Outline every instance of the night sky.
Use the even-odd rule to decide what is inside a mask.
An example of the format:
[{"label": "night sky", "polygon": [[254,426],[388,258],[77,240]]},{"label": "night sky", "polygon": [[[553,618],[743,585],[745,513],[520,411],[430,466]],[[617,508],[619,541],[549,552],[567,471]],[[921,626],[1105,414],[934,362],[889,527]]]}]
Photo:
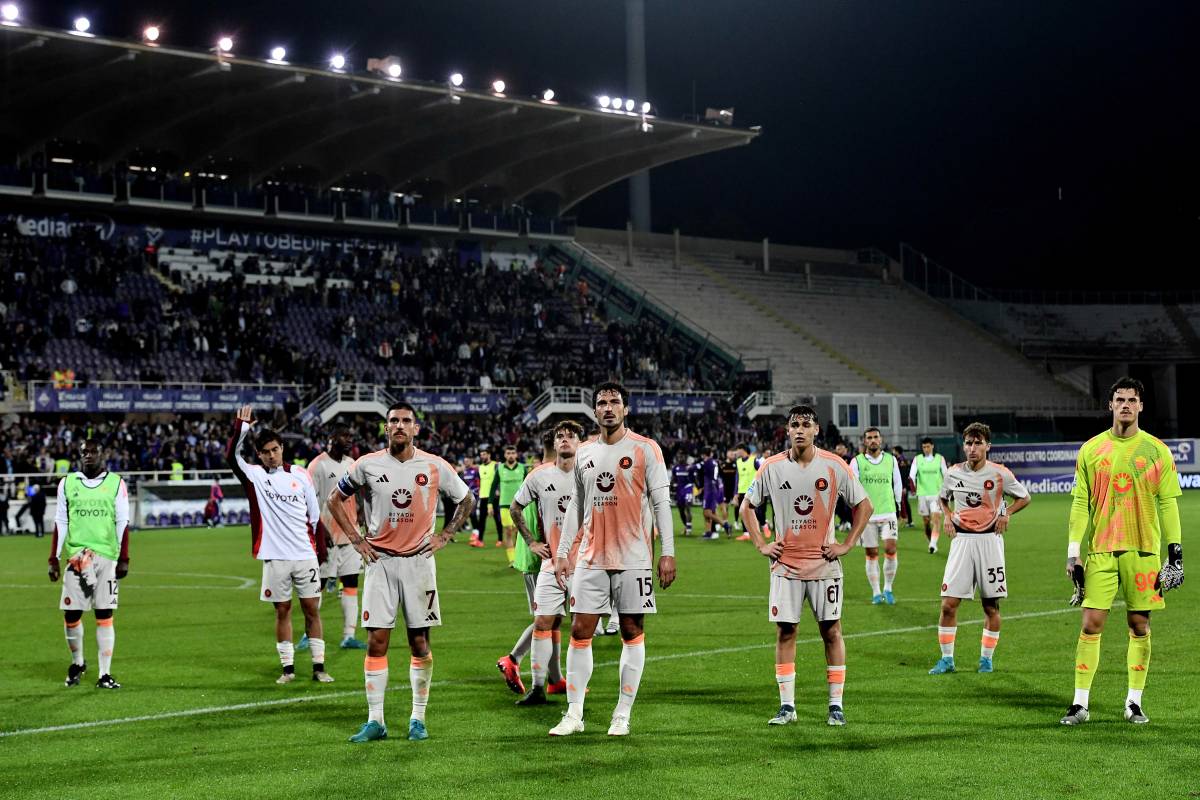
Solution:
[{"label": "night sky", "polygon": [[[828,246],[877,246],[895,255],[904,240],[983,287],[1158,288],[1200,287],[1200,198],[1197,7],[1191,2],[994,2],[982,0],[647,0],[648,95],[662,116],[690,114],[694,81],[697,108],[735,106],[738,126],[762,125],[764,134],[749,146],[652,171],[654,228],[688,233]],[[295,62],[323,63],[334,49],[344,49],[360,68],[367,57],[398,54],[409,77],[440,80],[457,68],[476,89],[502,75],[514,94],[532,95],[550,85],[567,103],[624,91],[624,2],[554,0],[405,2],[172,2],[168,0],[25,0],[21,5],[32,22],[67,28],[74,14],[88,14],[98,34],[135,37],[147,20],[162,23],[165,43],[203,48],[227,31],[236,37],[238,54],[259,54],[282,42]],[[581,224],[620,227],[628,212],[624,182],[586,200],[577,211]]]}]

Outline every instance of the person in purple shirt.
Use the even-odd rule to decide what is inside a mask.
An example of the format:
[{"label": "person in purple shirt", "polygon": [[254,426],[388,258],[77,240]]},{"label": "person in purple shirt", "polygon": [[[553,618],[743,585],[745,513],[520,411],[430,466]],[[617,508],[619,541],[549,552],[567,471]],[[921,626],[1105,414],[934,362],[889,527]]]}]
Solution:
[{"label": "person in purple shirt", "polygon": [[720,467],[714,456],[714,451],[712,447],[706,447],[702,452],[704,459],[700,466],[700,475],[703,482],[703,510],[704,518],[709,528],[703,539],[714,540],[720,538],[720,531],[724,529],[724,525],[717,520],[718,507],[725,502],[723,486],[720,473]]},{"label": "person in purple shirt", "polygon": [[[480,485],[480,474],[478,469],[475,465],[474,458],[470,456],[464,456],[462,468],[460,472],[460,476],[470,491],[475,500],[476,505],[478,506]],[[472,536],[477,537],[479,533],[478,527],[472,527]]]},{"label": "person in purple shirt", "polygon": [[680,518],[685,527],[685,536],[690,536],[692,532],[692,523],[691,508],[694,489],[694,467],[687,463],[687,455],[681,448],[676,454],[676,463],[672,466],[671,479],[674,499],[679,512]]}]

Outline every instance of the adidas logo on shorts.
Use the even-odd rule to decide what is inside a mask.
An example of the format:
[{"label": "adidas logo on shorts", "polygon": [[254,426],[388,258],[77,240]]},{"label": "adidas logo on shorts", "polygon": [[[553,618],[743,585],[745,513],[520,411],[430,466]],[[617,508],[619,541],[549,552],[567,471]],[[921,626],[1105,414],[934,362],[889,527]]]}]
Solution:
[{"label": "adidas logo on shorts", "polygon": [[425,619],[426,622],[431,622],[438,621],[438,617],[436,613],[430,612]]}]

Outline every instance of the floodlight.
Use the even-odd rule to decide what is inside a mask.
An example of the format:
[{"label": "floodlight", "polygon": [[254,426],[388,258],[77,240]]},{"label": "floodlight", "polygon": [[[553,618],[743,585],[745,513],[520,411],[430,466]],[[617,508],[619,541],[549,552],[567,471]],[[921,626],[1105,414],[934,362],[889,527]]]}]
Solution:
[{"label": "floodlight", "polygon": [[143,31],[143,37],[145,41],[152,43],[157,42],[161,35],[161,31],[159,27],[154,25],[148,25]]},{"label": "floodlight", "polygon": [[555,92],[551,89],[546,89],[542,95],[542,100],[546,102],[552,102],[555,97]]},{"label": "floodlight", "polygon": [[90,20],[87,17],[79,16],[73,22],[73,27],[76,32],[81,33],[87,33],[91,26]]},{"label": "floodlight", "polygon": [[278,62],[282,62],[285,60],[287,53],[286,49],[282,46],[275,46],[270,52],[271,60]]},{"label": "floodlight", "polygon": [[396,62],[393,62],[388,65],[387,70],[388,76],[394,79],[399,79],[402,74],[402,68],[400,64]]},{"label": "floodlight", "polygon": [[449,78],[449,83],[455,87],[461,87],[464,82],[464,76],[459,72],[453,72]]},{"label": "floodlight", "polygon": [[643,114],[649,114],[652,107],[650,102],[646,101],[642,103],[641,110]]},{"label": "floodlight", "polygon": [[329,63],[330,67],[335,70],[342,70],[346,64],[346,60],[344,55],[340,53],[336,53],[330,58]]},{"label": "floodlight", "polygon": [[609,96],[605,95],[600,95],[597,99],[598,103],[602,108],[606,108],[609,106],[610,100]]},{"label": "floodlight", "polygon": [[497,79],[492,83],[492,87],[493,91],[497,94],[503,94],[506,88],[506,84],[503,80]]},{"label": "floodlight", "polygon": [[221,36],[217,43],[217,50],[222,53],[227,53],[231,52],[234,43],[231,37],[227,36]]},{"label": "floodlight", "polygon": [[15,24],[20,15],[19,9],[17,5],[13,3],[5,3],[0,8],[0,21],[7,24]]},{"label": "floodlight", "polygon": [[632,99],[625,99],[625,110],[631,112],[635,109],[635,101]]}]

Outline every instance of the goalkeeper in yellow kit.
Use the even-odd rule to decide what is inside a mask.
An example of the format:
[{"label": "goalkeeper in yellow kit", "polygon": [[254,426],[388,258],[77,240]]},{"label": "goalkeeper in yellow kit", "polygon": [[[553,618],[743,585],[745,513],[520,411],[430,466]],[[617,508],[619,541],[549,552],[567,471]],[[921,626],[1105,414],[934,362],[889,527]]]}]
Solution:
[{"label": "goalkeeper in yellow kit", "polygon": [[[1127,656],[1128,688],[1123,717],[1133,724],[1149,722],[1141,706],[1151,654],[1150,611],[1165,608],[1164,593],[1183,584],[1181,531],[1176,499],[1182,494],[1172,454],[1163,442],[1139,429],[1137,419],[1143,407],[1144,386],[1139,380],[1123,377],[1109,391],[1113,427],[1083,444],[1078,454],[1069,529],[1067,572],[1076,586],[1070,603],[1083,606],[1083,619],[1075,656],[1075,697],[1060,722],[1064,725],[1080,725],[1089,719],[1088,704],[1090,688],[1099,664],[1101,635],[1111,606],[1119,593],[1126,605],[1129,636]],[[1167,544],[1167,563],[1160,562],[1161,539]],[[1080,551],[1086,535],[1091,534],[1086,555]]]}]

